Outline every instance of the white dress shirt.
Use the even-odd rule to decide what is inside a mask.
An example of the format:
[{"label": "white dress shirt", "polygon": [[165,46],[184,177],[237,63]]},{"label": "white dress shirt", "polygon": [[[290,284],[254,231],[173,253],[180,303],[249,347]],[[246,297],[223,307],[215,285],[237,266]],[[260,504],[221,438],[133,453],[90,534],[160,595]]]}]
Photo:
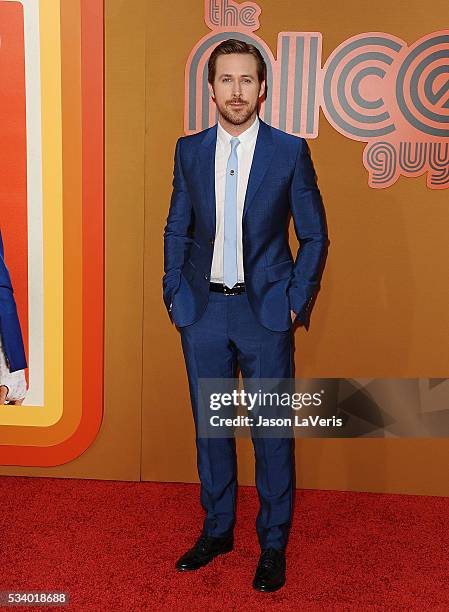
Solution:
[{"label": "white dress shirt", "polygon": [[[217,136],[215,156],[215,182],[216,204],[216,231],[211,271],[211,282],[223,283],[224,226],[224,209],[226,174],[227,163],[231,152],[231,146],[230,142],[232,137],[218,122],[217,129]],[[248,181],[252,163],[259,127],[259,120],[257,116],[253,124],[238,136],[240,143],[237,148],[238,166],[237,197],[237,263],[238,273],[237,282],[244,282],[243,254],[242,241],[242,216]]]}]

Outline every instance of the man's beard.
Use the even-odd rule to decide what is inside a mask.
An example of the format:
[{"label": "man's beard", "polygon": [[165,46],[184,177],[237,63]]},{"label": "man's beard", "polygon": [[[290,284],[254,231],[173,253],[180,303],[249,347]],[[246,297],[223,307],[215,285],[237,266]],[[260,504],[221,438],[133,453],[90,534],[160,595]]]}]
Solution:
[{"label": "man's beard", "polygon": [[230,123],[234,125],[240,125],[245,123],[251,116],[257,108],[257,103],[250,105],[242,100],[236,99],[231,102],[242,102],[243,106],[237,110],[232,108],[231,104],[230,106],[231,101],[226,102],[224,105],[217,105],[218,110],[221,115]]}]

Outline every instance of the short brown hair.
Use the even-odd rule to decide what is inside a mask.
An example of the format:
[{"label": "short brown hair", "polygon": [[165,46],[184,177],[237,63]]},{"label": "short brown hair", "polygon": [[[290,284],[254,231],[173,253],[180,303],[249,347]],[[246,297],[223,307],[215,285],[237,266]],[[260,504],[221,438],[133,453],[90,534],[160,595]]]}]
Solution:
[{"label": "short brown hair", "polygon": [[257,71],[259,83],[260,83],[266,79],[266,65],[262,55],[258,48],[256,46],[237,39],[229,39],[220,43],[212,52],[208,61],[208,82],[213,85],[216,72],[216,63],[217,59],[220,55],[231,54],[249,54],[254,56],[257,62]]}]

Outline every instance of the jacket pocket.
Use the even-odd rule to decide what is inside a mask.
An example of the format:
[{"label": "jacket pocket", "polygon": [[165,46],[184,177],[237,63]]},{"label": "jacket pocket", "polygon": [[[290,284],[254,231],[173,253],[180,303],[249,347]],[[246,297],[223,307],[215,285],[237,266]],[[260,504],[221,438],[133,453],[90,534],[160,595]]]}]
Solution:
[{"label": "jacket pocket", "polygon": [[293,263],[290,259],[265,267],[268,282],[274,282],[278,280],[290,277],[293,267]]}]

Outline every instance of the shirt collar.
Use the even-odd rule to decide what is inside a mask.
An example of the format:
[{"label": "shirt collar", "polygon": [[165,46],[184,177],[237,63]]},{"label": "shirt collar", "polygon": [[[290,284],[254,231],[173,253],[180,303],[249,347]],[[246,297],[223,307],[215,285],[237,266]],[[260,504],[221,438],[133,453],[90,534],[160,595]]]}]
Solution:
[{"label": "shirt collar", "polygon": [[[239,141],[244,144],[248,142],[257,135],[258,130],[259,126],[259,119],[257,115],[252,125],[238,136]],[[226,131],[218,121],[217,123],[217,138],[224,144],[229,144],[231,139],[233,136]]]}]

